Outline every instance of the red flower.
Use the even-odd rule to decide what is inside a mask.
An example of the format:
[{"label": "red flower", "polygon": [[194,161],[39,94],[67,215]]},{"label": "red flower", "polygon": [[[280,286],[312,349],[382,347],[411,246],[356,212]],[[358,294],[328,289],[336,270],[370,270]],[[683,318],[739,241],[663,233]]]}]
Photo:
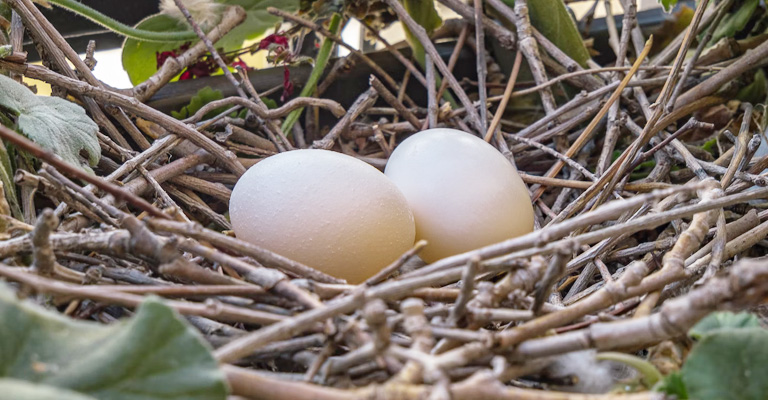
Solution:
[{"label": "red flower", "polygon": [[173,57],[178,57],[182,53],[189,49],[191,42],[187,42],[183,44],[178,48],[168,51],[160,52],[156,52],[156,66],[158,70],[166,62],[168,58]]},{"label": "red flower", "polygon": [[288,46],[288,38],[278,33],[279,34],[272,34],[268,36],[261,41],[259,45],[260,50],[269,48],[270,44],[275,44],[282,47],[287,48]]},{"label": "red flower", "polygon": [[177,56],[174,51],[165,51],[161,53],[160,52],[156,52],[156,61],[157,69],[160,69],[167,59],[171,57],[175,57]]},{"label": "red flower", "polygon": [[238,67],[238,66],[246,70],[248,70],[250,69],[247,65],[242,59],[238,57],[237,61],[232,62],[230,65],[233,67]]},{"label": "red flower", "polygon": [[184,80],[208,76],[210,76],[212,72],[216,71],[218,67],[210,57],[207,57],[188,67],[180,76],[179,80]]}]

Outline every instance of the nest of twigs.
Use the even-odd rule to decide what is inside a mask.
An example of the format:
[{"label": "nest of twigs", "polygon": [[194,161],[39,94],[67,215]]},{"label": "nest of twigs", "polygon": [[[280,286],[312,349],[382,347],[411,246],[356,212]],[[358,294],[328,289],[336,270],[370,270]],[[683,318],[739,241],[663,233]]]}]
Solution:
[{"label": "nest of twigs", "polygon": [[[142,85],[129,90],[114,90],[101,84],[56,31],[27,0],[8,1],[42,52],[45,66],[27,64],[19,52],[0,60],[0,67],[13,75],[42,80],[77,99],[101,128],[102,159],[92,176],[59,160],[7,128],[0,128],[3,138],[44,162],[39,170],[21,169],[16,178],[24,220],[5,218],[7,238],[0,243],[0,275],[21,293],[46,293],[53,307],[75,318],[109,321],[138,306],[146,294],[161,296],[200,331],[225,371],[233,394],[247,398],[304,399],[371,398],[570,398],[580,371],[597,368],[590,355],[571,368],[561,366],[565,354],[589,349],[648,355],[670,346],[686,353],[685,331],[715,309],[756,309],[768,291],[768,263],[748,259],[765,256],[767,155],[757,155],[765,109],[732,99],[742,79],[768,58],[768,42],[750,42],[750,50],[702,54],[701,36],[713,32],[728,2],[709,5],[702,0],[689,26],[650,56],[632,8],[624,15],[623,29],[609,26],[616,62],[583,68],[531,27],[523,0],[513,9],[491,0],[486,5],[517,25],[511,29],[487,19],[476,33],[473,7],[456,1],[443,2],[463,17],[439,34],[458,39],[457,50],[468,44],[477,56],[479,79],[456,80],[451,61],[439,58],[424,30],[413,29],[429,57],[426,73],[406,58],[408,77],[378,75],[347,109],[329,98],[298,98],[269,111],[241,72],[229,76],[242,93],[219,101],[182,122],[143,104],[183,68],[210,51],[204,43],[192,47]],[[390,267],[391,274],[370,285],[347,285],[232,236],[226,214],[231,188],[246,168],[276,152],[309,147],[342,151],[382,169],[395,145],[411,134],[427,127],[453,127],[485,137],[505,155],[512,155],[534,201],[535,232],[425,265],[411,251]],[[483,34],[498,40],[498,48],[517,57],[515,71],[503,71],[497,62],[498,53],[477,45]],[[430,87],[425,104],[418,104],[398,89],[405,83]],[[289,135],[279,127],[290,110],[309,108]],[[208,120],[201,116],[224,105],[250,110],[245,118],[231,118],[231,110]],[[234,25],[227,14],[210,37],[214,41]],[[412,22],[397,1],[389,0],[395,14],[409,26]],[[320,86],[344,79],[344,69],[327,73]],[[321,123],[313,109],[335,112],[331,125]],[[440,94],[448,88],[458,105],[452,108]],[[633,374],[610,373],[609,386]],[[633,398],[651,398],[654,394],[639,387]],[[435,84],[435,70],[443,76],[444,89]],[[516,74],[521,60],[528,77]],[[294,24],[310,24],[299,17],[291,17]]]}]

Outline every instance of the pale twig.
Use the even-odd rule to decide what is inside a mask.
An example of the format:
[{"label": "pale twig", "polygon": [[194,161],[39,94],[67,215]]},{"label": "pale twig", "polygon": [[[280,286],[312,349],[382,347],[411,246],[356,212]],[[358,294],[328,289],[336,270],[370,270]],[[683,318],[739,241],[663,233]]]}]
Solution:
[{"label": "pale twig", "polygon": [[[467,40],[469,33],[469,29],[466,24],[462,29],[460,33],[450,57],[449,56],[448,69],[452,72],[457,62],[463,48]],[[443,80],[437,92],[436,98],[442,98],[444,93],[448,86],[448,81]]]},{"label": "pale twig", "polygon": [[[166,61],[152,76],[142,83],[135,86],[131,91],[134,97],[143,102],[149,99],[161,88],[188,66],[196,62],[207,50],[206,42],[200,41],[192,46],[178,57],[170,57]],[[212,42],[216,42],[238,25],[246,19],[246,11],[241,6],[230,6],[224,11],[219,25],[210,31],[207,36]]]},{"label": "pale twig", "polygon": [[266,106],[244,97],[236,97],[232,96],[223,99],[211,101],[198,110],[194,115],[184,120],[184,122],[193,123],[201,120],[208,113],[219,108],[235,105],[239,105],[246,108],[261,118],[268,119],[275,119],[284,117],[294,110],[302,107],[311,106],[324,108],[330,111],[334,116],[339,117],[343,116],[347,112],[338,102],[328,99],[324,99],[309,97],[301,97],[290,100],[278,108],[272,109],[266,109]]},{"label": "pale twig", "polygon": [[[539,51],[538,46],[533,36],[527,4],[525,1],[516,1],[514,5],[514,11],[500,0],[488,0],[488,4],[495,9],[505,17],[514,23],[517,29],[518,41],[518,50],[522,52],[526,59],[537,84],[541,84],[548,81],[542,60]],[[550,87],[545,87],[539,91],[543,106],[547,115],[553,114],[557,107]]]},{"label": "pale twig", "polygon": [[485,130],[480,122],[479,116],[471,101],[465,92],[438,53],[423,27],[420,26],[407,12],[403,6],[398,0],[385,0],[388,5],[394,10],[398,17],[408,28],[411,32],[422,44],[425,50],[432,61],[456,94],[462,104],[467,110],[473,124],[478,131],[482,128],[483,133]]},{"label": "pale twig", "polygon": [[[483,130],[481,134],[487,129],[488,123],[487,119],[488,109],[487,102],[486,79],[488,72],[486,62],[484,29],[475,29],[476,55],[476,65],[478,84],[478,91],[480,107],[480,120]],[[474,14],[475,26],[482,26],[483,6],[483,0],[473,0],[474,10]]]},{"label": "pale twig", "polygon": [[741,125],[735,146],[736,150],[726,172],[721,179],[722,188],[725,189],[729,186],[734,176],[739,170],[741,166],[741,162],[744,158],[747,152],[747,147],[750,134],[750,129],[753,107],[750,103],[746,103],[744,107],[744,113]]},{"label": "pale twig", "polygon": [[40,276],[52,276],[56,262],[56,260],[50,240],[51,233],[55,230],[58,225],[58,220],[51,209],[45,209],[38,217],[34,230],[30,233],[33,246],[33,268]]},{"label": "pale twig", "polygon": [[484,137],[484,141],[488,142],[492,139],[500,122],[512,93],[519,71],[522,59],[522,53],[518,51],[516,54],[514,63],[503,96],[491,123]]},{"label": "pale twig", "polygon": [[421,128],[421,121],[403,105],[376,77],[372,75],[369,80],[371,85],[383,99],[393,107],[398,113],[402,117],[410,123],[417,130]]},{"label": "pale twig", "polygon": [[92,184],[119,199],[124,200],[156,217],[163,219],[168,217],[167,215],[141,198],[99,177],[85,172],[81,169],[67,163],[51,152],[44,150],[40,146],[2,125],[0,125],[0,137],[26,151],[38,158],[50,164],[59,170],[67,174]]},{"label": "pale twig", "polygon": [[42,80],[65,88],[72,91],[108,104],[113,104],[133,112],[141,117],[157,123],[172,132],[186,139],[212,154],[234,173],[240,176],[246,170],[234,154],[222,148],[217,144],[200,133],[174,118],[149,107],[134,98],[93,86],[81,81],[65,77],[43,67],[29,64],[21,65],[10,63],[0,60],[0,65],[7,69],[22,73],[29,77]]},{"label": "pale twig", "polygon": [[[647,55],[650,50],[652,43],[652,39],[649,39],[643,51],[633,65],[633,67],[627,74],[616,89],[603,107],[581,134],[578,138],[570,147],[564,156],[567,157],[573,157],[584,146],[597,125],[610,108],[613,103],[618,99],[627,84],[639,67],[643,60]],[[546,176],[552,178],[557,175],[564,165],[564,163],[558,160],[554,166],[547,172]],[[542,187],[533,194],[532,199],[536,200],[544,193]]]}]

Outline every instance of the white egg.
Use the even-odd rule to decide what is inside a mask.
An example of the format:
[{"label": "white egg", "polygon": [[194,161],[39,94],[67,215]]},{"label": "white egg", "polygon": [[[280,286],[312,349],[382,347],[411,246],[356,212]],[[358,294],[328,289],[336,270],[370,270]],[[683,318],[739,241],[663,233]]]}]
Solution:
[{"label": "white egg", "polygon": [[476,136],[458,130],[437,128],[420,132],[404,140],[391,155],[384,172],[400,189],[407,199],[415,218],[417,240],[426,239],[428,243],[420,255],[425,261],[429,262],[482,247],[531,232],[533,228],[533,210],[528,190],[512,164],[492,146]]},{"label": "white egg", "polygon": [[230,218],[237,237],[352,283],[360,283],[397,259],[413,245],[415,233],[414,220],[405,198],[398,188],[377,169],[353,157],[327,150],[295,150],[272,156],[254,165],[237,182],[230,199]]}]

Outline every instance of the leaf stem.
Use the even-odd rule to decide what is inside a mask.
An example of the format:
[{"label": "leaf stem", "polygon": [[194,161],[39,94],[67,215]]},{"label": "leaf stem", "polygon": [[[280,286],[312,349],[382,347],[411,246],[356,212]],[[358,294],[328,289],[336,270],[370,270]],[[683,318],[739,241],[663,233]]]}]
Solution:
[{"label": "leaf stem", "polygon": [[158,32],[139,29],[126,25],[86,5],[75,0],[48,0],[48,2],[82,16],[116,33],[136,40],[150,42],[185,41],[193,41],[198,39],[197,35],[192,31],[188,31]]},{"label": "leaf stem", "polygon": [[635,369],[643,376],[642,381],[648,388],[652,388],[658,381],[662,379],[662,375],[654,365],[648,361],[632,355],[618,352],[601,352],[596,355],[596,360],[608,360],[622,363]]},{"label": "leaf stem", "polygon": [[[313,68],[308,79],[299,96],[304,97],[311,96],[315,91],[318,82],[329,60],[334,43],[328,36],[323,41]],[[290,113],[282,125],[282,129],[289,137],[292,128],[302,113],[303,107],[295,110]],[[341,15],[335,12],[331,17],[328,30],[335,36],[339,34],[341,23]]]}]

